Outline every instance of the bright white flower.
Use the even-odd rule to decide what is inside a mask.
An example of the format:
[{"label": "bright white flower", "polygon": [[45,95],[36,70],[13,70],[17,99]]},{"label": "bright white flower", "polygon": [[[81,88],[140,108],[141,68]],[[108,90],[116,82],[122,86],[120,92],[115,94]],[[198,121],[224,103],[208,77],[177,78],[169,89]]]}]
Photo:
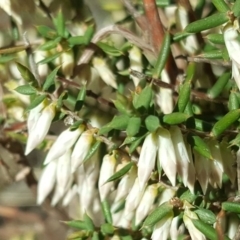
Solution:
[{"label": "bright white flower", "polygon": [[[31,124],[29,121],[28,125],[30,128],[28,133],[28,137],[26,146],[25,155],[27,155],[38,145],[43,141],[45,137],[48,132],[52,121],[55,115],[55,108],[56,104],[54,103],[53,103],[48,106],[44,108],[41,112],[41,114],[37,113],[37,119],[34,119],[35,121],[35,123],[31,122]],[[33,116],[31,116],[32,120],[33,118]],[[42,106],[38,107],[41,108],[41,107]],[[39,110],[38,108],[37,112]]]},{"label": "bright white flower", "polygon": [[62,72],[67,78],[72,76],[74,64],[73,54],[72,50],[70,50],[66,51],[62,52],[62,53],[59,58],[60,62],[58,65],[61,65],[61,68]]},{"label": "bright white flower", "polygon": [[151,238],[153,240],[159,240],[159,239],[163,240],[167,240],[169,236],[170,232],[170,229],[173,217],[173,213],[170,213],[170,214],[156,224],[153,231]]},{"label": "bright white flower", "polygon": [[62,205],[65,207],[68,206],[73,198],[77,193],[77,186],[75,183],[67,192],[64,198],[63,199]]},{"label": "bright white flower", "polygon": [[45,199],[53,189],[54,185],[56,181],[56,176],[57,164],[57,160],[50,162],[44,169],[39,182],[38,184],[37,197],[37,204],[42,204]]},{"label": "bright white flower", "polygon": [[173,186],[175,186],[176,182],[177,162],[174,148],[170,133],[167,129],[161,128],[158,131],[158,160],[160,165]]},{"label": "bright white flower", "polygon": [[181,224],[179,227],[180,218],[181,217],[177,216],[173,218],[170,229],[170,239],[173,240],[178,240],[178,236],[182,235],[184,232],[185,231],[184,224]]},{"label": "bright white flower", "polygon": [[198,219],[197,215],[195,215],[197,214],[193,212],[187,207],[186,207],[184,212],[183,219],[185,225],[188,230],[191,237],[191,239],[202,240],[206,240],[205,236],[196,228],[192,222],[191,218],[192,219]]},{"label": "bright white flower", "polygon": [[[142,62],[142,56],[141,52],[139,48],[135,46],[133,46],[129,51],[129,58],[130,64],[130,68],[139,72],[142,72],[142,67],[143,69]],[[132,76],[131,77],[133,80],[135,87],[137,87],[139,83],[140,79],[136,77]]]},{"label": "bright white flower", "polygon": [[228,236],[230,239],[234,239],[234,235],[235,236],[240,223],[239,218],[236,214],[230,214],[228,217],[228,228],[227,233],[228,231]]},{"label": "bright white flower", "polygon": [[[156,99],[157,103],[160,107],[163,113],[166,114],[172,113],[173,109],[173,105],[172,90],[164,88],[159,88],[159,90],[156,94]],[[171,83],[171,81],[168,74],[164,68],[161,74],[161,80],[167,83]]]},{"label": "bright white flower", "polygon": [[100,171],[100,173],[98,185],[100,197],[101,201],[104,201],[107,197],[111,190],[113,186],[113,181],[109,182],[106,183],[106,182],[114,173],[117,161],[115,157],[115,153],[114,153],[111,155],[108,154],[104,156]]},{"label": "bright white flower", "polygon": [[159,206],[165,202],[167,202],[174,197],[176,193],[176,189],[167,188],[163,190],[159,198],[158,202]]},{"label": "bright white flower", "polygon": [[190,161],[188,154],[183,138],[181,131],[178,126],[172,126],[169,131],[170,131],[171,136],[173,143],[176,155],[177,161],[177,166],[178,172],[181,177],[183,181],[184,186],[187,186],[188,182],[188,169]]},{"label": "bright white flower", "polygon": [[185,142],[186,144],[188,154],[190,162],[189,161],[188,172],[188,187],[192,194],[193,193],[194,195],[194,188],[196,177],[195,169],[192,157],[192,152],[191,145]]},{"label": "bright white flower", "polygon": [[136,226],[140,224],[142,221],[147,215],[150,211],[152,207],[156,197],[158,193],[159,184],[153,184],[149,186],[148,186],[144,193],[144,194],[139,205],[136,210],[135,224]]},{"label": "bright white flower", "polygon": [[108,85],[109,85],[114,88],[117,89],[117,86],[116,77],[110,69],[109,67],[103,58],[95,57],[94,57],[92,62],[95,69],[97,69],[98,72],[102,80]]},{"label": "bright white flower", "polygon": [[92,130],[88,130],[82,133],[82,134],[76,143],[71,156],[71,172],[74,173],[78,167],[82,164],[90,149],[92,145],[94,139]]},{"label": "bright white flower", "polygon": [[225,43],[229,56],[232,61],[232,75],[239,89],[240,89],[240,58],[239,60],[240,52],[240,43],[238,39],[237,39],[239,34],[237,30],[238,26],[234,26],[229,24],[225,27],[223,34]]},{"label": "bright white flower", "polygon": [[158,141],[157,136],[155,133],[151,133],[145,138],[141,151],[138,163],[138,176],[139,180],[140,188],[143,189],[149,178],[155,165],[157,152],[158,146]]},{"label": "bright white flower", "polygon": [[84,126],[82,124],[80,127],[75,130],[71,131],[70,129],[67,129],[61,133],[50,149],[45,160],[44,164],[47,164],[53,160],[58,158],[64,154],[66,153],[66,151],[72,147],[80,135],[83,131],[84,130]]}]

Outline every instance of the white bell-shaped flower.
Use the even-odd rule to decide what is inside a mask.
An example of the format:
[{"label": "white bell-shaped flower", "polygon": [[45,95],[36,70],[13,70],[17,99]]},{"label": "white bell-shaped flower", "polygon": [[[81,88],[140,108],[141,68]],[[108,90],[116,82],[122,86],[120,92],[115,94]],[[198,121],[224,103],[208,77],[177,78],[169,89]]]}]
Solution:
[{"label": "white bell-shaped flower", "polygon": [[43,141],[48,132],[53,119],[55,115],[55,108],[56,104],[55,103],[51,103],[51,104],[43,109],[39,115],[39,111],[41,107],[41,106],[37,109],[36,114],[36,118],[33,117],[32,114],[30,116],[33,121],[29,121],[28,124],[29,129],[28,130],[28,137],[26,146],[25,155],[27,155],[38,145]]},{"label": "white bell-shaped flower", "polygon": [[158,146],[158,139],[156,134],[155,133],[151,133],[145,138],[141,151],[138,163],[138,176],[139,180],[140,188],[143,189],[149,178],[155,165],[157,152]]},{"label": "white bell-shaped flower", "polygon": [[81,125],[75,130],[73,130],[67,129],[62,132],[57,139],[53,144],[48,153],[45,160],[44,164],[47,164],[53,160],[58,158],[66,153],[66,151],[72,147],[76,141],[83,131],[85,126]]}]

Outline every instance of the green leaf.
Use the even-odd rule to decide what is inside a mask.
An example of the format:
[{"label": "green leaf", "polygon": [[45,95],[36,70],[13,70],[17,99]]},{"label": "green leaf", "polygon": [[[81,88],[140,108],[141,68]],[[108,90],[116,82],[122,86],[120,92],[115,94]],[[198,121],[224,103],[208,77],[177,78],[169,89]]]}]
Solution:
[{"label": "green leaf", "polygon": [[178,99],[177,104],[177,109],[178,111],[183,113],[187,105],[190,100],[191,88],[191,83],[189,83],[188,81],[186,82],[181,86]]},{"label": "green leaf", "polygon": [[198,136],[188,135],[188,138],[187,138],[190,145],[200,154],[205,157],[209,159],[212,159],[211,153],[209,148],[207,144]]},{"label": "green leaf", "polygon": [[129,148],[129,153],[132,154],[135,150],[141,143],[145,137],[146,135],[146,134],[138,138],[134,141],[132,142]]},{"label": "green leaf", "polygon": [[233,12],[235,17],[240,17],[240,0],[236,0],[233,6],[232,10]]},{"label": "green leaf", "polygon": [[208,224],[214,224],[216,221],[216,215],[211,211],[207,209],[201,208],[202,209],[198,209],[194,211],[198,216],[199,219]]},{"label": "green leaf", "polygon": [[75,106],[75,110],[74,108],[75,111],[80,111],[84,103],[84,102],[86,95],[86,85],[83,85],[83,86],[80,90],[78,94],[77,99]]},{"label": "green leaf", "polygon": [[57,37],[57,33],[54,29],[50,28],[49,27],[44,25],[41,25],[36,27],[38,32],[39,32],[40,35],[46,38],[53,39],[55,39]]},{"label": "green leaf", "polygon": [[15,89],[14,90],[19,93],[25,95],[32,95],[37,93],[37,92],[36,88],[35,88],[29,84],[25,84],[27,85],[22,85],[18,87]]},{"label": "green leaf", "polygon": [[191,193],[190,190],[185,191],[180,197],[181,202],[182,201],[186,201],[190,203],[192,203],[196,200],[197,196],[197,195]]},{"label": "green leaf", "polygon": [[[218,238],[217,234],[216,229],[215,229],[209,225],[201,221],[202,220],[191,219],[191,220],[196,228],[205,235],[208,239],[213,240],[218,240]],[[224,240],[231,240],[227,237],[224,237]]]},{"label": "green leaf", "polygon": [[99,235],[99,233],[98,232],[94,232],[92,238],[90,239],[95,240],[100,240]]},{"label": "green leaf", "polygon": [[116,101],[115,99],[113,102],[115,106],[119,112],[125,114],[129,114],[130,112],[130,110],[128,108],[129,102],[128,98],[123,95],[119,93],[117,93]]},{"label": "green leaf", "polygon": [[232,110],[229,112],[224,116],[217,122],[215,124],[210,134],[211,136],[218,137],[220,135],[227,129],[235,122],[240,118],[240,109],[234,109],[236,110]]},{"label": "green leaf", "polygon": [[145,119],[145,123],[146,127],[147,128],[149,132],[154,132],[160,125],[159,118],[155,116],[151,115],[150,115]]},{"label": "green leaf", "polygon": [[114,181],[119,179],[127,173],[129,172],[133,164],[133,162],[129,162],[128,164],[118,171],[107,180],[107,182],[109,182]]},{"label": "green leaf", "polygon": [[173,37],[173,41],[176,42],[180,41],[184,39],[190,35],[191,35],[191,33],[183,32],[178,32],[180,33],[176,33]]},{"label": "green leaf", "polygon": [[53,85],[54,85],[55,78],[58,71],[61,66],[59,66],[55,68],[47,77],[43,85],[43,90],[46,91]]},{"label": "green leaf", "polygon": [[112,216],[110,206],[109,204],[105,199],[102,203],[102,208],[104,216],[107,222],[107,223],[112,224]]},{"label": "green leaf", "polygon": [[114,129],[119,130],[126,130],[128,124],[129,118],[129,116],[125,115],[121,115],[119,116],[115,116],[112,120],[111,122],[104,126],[100,129],[98,134],[100,135],[103,134],[107,133],[112,130]]},{"label": "green leaf", "polygon": [[101,231],[103,235],[110,235],[114,234],[115,228],[111,225],[113,224],[105,223],[101,225]]},{"label": "green leaf", "polygon": [[141,124],[141,118],[137,117],[131,117],[129,120],[126,131],[128,136],[135,136],[139,131]]},{"label": "green leaf", "polygon": [[121,146],[132,143],[133,142],[139,138],[140,137],[134,137],[128,136],[128,138],[127,136]]},{"label": "green leaf", "polygon": [[0,56],[0,64],[4,64],[9,62],[17,58],[16,56],[12,55],[4,55]]},{"label": "green leaf", "polygon": [[89,26],[86,31],[84,35],[82,36],[76,36],[68,38],[68,40],[67,40],[69,44],[74,46],[77,45],[88,45],[90,42],[94,33],[94,30],[93,26]]},{"label": "green leaf", "polygon": [[215,44],[225,44],[225,43],[224,39],[223,34],[210,34],[206,36],[207,40]]},{"label": "green leaf", "polygon": [[66,90],[62,92],[58,98],[56,107],[59,109],[61,109],[63,105],[63,101],[67,99],[68,98],[68,94],[67,90]]},{"label": "green leaf", "polygon": [[223,90],[227,83],[231,77],[231,73],[229,72],[225,72],[227,73],[222,74],[218,79],[216,83],[209,89],[207,93],[209,97],[214,99],[215,98],[219,96]]},{"label": "green leaf", "polygon": [[83,230],[87,230],[87,227],[85,222],[81,220],[74,220],[72,221],[63,221],[63,223],[64,223],[70,227],[79,229]]},{"label": "green leaf", "polygon": [[143,224],[143,228],[148,227],[152,227],[158,222],[167,216],[171,214],[172,216],[173,212],[173,204],[172,206],[169,202],[165,202],[158,207],[151,213],[148,216],[145,220]]},{"label": "green leaf", "polygon": [[39,50],[47,51],[52,49],[56,48],[59,43],[62,39],[63,38],[59,37],[53,40],[49,40],[41,45],[40,47],[39,45]]},{"label": "green leaf", "polygon": [[28,82],[32,83],[36,83],[36,80],[34,76],[30,70],[25,66],[17,62],[16,65],[17,63],[17,67],[23,79],[27,81]]},{"label": "green leaf", "polygon": [[217,13],[210,16],[196,21],[191,23],[188,25],[187,26],[184,31],[188,32],[189,33],[195,33],[199,32],[212,28],[216,27],[225,23],[229,20],[229,19],[226,13]]},{"label": "green leaf", "polygon": [[228,6],[224,0],[212,0],[212,3],[216,8],[219,12],[226,12],[230,10],[229,6]]},{"label": "green leaf", "polygon": [[45,100],[47,96],[45,95],[39,95],[35,97],[33,101],[32,100],[30,104],[27,108],[27,110],[30,110],[34,108],[40,104],[40,103],[44,101],[44,98]]},{"label": "green leaf", "polygon": [[166,114],[163,118],[163,122],[171,125],[179,124],[185,122],[189,117],[189,115],[184,113],[178,112],[173,112],[175,113]]},{"label": "green leaf", "polygon": [[167,32],[166,32],[163,40],[162,47],[161,47],[157,61],[153,71],[153,77],[155,78],[159,78],[164,67],[167,61],[167,59],[169,55],[170,50],[171,38],[170,34]]},{"label": "green leaf", "polygon": [[45,64],[51,62],[57,58],[62,54],[58,52],[58,53],[55,54],[45,58],[45,59],[42,60],[37,63],[38,64]]},{"label": "green leaf", "polygon": [[216,49],[218,50],[214,50],[203,52],[202,54],[195,56],[198,57],[209,59],[223,59],[223,52],[224,51],[220,50]]},{"label": "green leaf", "polygon": [[239,102],[239,93],[232,91],[231,91],[229,96],[228,107],[230,111],[238,109],[240,107]]},{"label": "green leaf", "polygon": [[90,159],[94,154],[100,146],[101,145],[101,141],[96,141],[91,147],[86,156],[84,159],[84,162],[83,163]]},{"label": "green leaf", "polygon": [[222,205],[222,209],[226,211],[235,213],[240,214],[240,206],[239,202],[223,202]]},{"label": "green leaf", "polygon": [[136,92],[133,99],[133,105],[135,109],[139,109],[141,108],[148,109],[150,106],[152,100],[153,94],[151,87],[152,86],[147,85],[141,92],[139,95]]},{"label": "green leaf", "polygon": [[54,21],[58,35],[62,37],[65,37],[65,20],[63,15],[62,10],[60,10],[57,15],[56,19],[54,19]]},{"label": "green leaf", "polygon": [[85,230],[94,231],[95,228],[92,220],[85,212],[83,218],[85,224],[86,224],[87,229]]},{"label": "green leaf", "polygon": [[108,55],[113,56],[117,56],[115,57],[123,55],[123,52],[114,47],[107,44],[105,43],[99,42],[98,41],[97,46],[100,48]]}]

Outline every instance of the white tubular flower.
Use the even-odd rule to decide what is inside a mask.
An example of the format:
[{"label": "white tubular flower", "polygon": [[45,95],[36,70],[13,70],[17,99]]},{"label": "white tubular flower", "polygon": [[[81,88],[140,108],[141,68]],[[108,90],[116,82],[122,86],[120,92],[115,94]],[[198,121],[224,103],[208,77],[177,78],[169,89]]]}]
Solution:
[{"label": "white tubular flower", "polygon": [[138,226],[147,215],[150,211],[152,207],[156,197],[158,193],[158,190],[159,184],[153,184],[149,186],[148,186],[144,193],[144,194],[139,205],[136,210],[135,225]]},{"label": "white tubular flower", "polygon": [[170,131],[171,136],[173,143],[176,155],[177,161],[177,166],[178,172],[183,181],[184,186],[187,186],[188,184],[188,169],[190,161],[188,154],[183,138],[182,134],[178,126],[172,126],[169,131]]},{"label": "white tubular flower", "polygon": [[141,189],[140,186],[138,178],[136,178],[133,186],[129,194],[126,199],[125,208],[126,211],[123,212],[128,214],[128,213],[135,210],[139,204],[143,195],[144,191],[144,189]]},{"label": "white tubular flower", "polygon": [[157,152],[158,146],[158,141],[157,137],[155,133],[151,133],[145,138],[141,151],[138,163],[138,175],[140,188],[143,189],[149,178],[155,165]]},{"label": "white tubular flower", "polygon": [[114,153],[111,155],[108,154],[104,156],[100,171],[100,173],[98,185],[100,197],[101,201],[105,200],[110,192],[114,184],[113,181],[106,183],[106,182],[114,173],[117,161],[115,157],[115,153]]},{"label": "white tubular flower", "polygon": [[170,214],[156,224],[153,231],[151,238],[153,240],[159,240],[159,239],[163,240],[167,240],[170,234],[170,229],[173,217],[173,213],[170,213]]},{"label": "white tubular flower", "polygon": [[184,212],[183,219],[185,225],[188,230],[189,233],[191,237],[191,239],[202,240],[206,240],[205,236],[196,228],[192,222],[191,218],[192,219],[198,219],[197,215],[194,212],[190,211],[188,207],[187,206]]},{"label": "white tubular flower", "polygon": [[184,224],[181,224],[179,227],[179,221],[180,217],[178,216],[177,216],[173,218],[170,229],[170,239],[173,240],[178,240],[178,236],[182,235],[184,233],[185,227],[184,229]]},{"label": "white tubular flower", "polygon": [[209,160],[209,182],[213,187],[217,187],[217,186],[221,188],[222,184],[222,180],[223,168],[222,158],[219,145],[217,141],[216,140],[213,140],[209,141],[208,145],[210,149],[213,160]]},{"label": "white tubular flower", "polygon": [[205,194],[207,189],[209,177],[209,162],[212,161],[207,159],[194,150],[193,151],[195,162],[195,164],[196,176],[199,182],[203,192]]},{"label": "white tubular flower", "polygon": [[230,216],[228,216],[228,228],[227,230],[228,236],[230,239],[234,239],[234,235],[235,236],[240,223],[239,218],[236,214],[230,214]]},{"label": "white tubular flower", "polygon": [[[223,163],[224,173],[226,173],[227,174],[229,178],[233,185],[235,183],[236,175],[236,170],[233,166],[235,162],[236,161],[231,152],[231,150],[228,146],[228,144],[224,139],[224,141],[220,143],[220,149],[222,157]],[[239,151],[238,150],[237,156],[239,155]]]},{"label": "white tubular flower", "polygon": [[57,161],[53,161],[47,165],[43,171],[42,175],[38,184],[37,197],[37,204],[42,204],[45,199],[49,194],[52,190],[56,181],[56,175],[57,165]]},{"label": "white tubular flower", "polygon": [[54,103],[51,104],[43,109],[41,113],[36,120],[36,122],[34,123],[28,123],[28,127],[29,125],[30,127],[28,134],[29,134],[28,137],[26,146],[25,155],[27,155],[38,145],[43,141],[45,137],[48,132],[52,121],[55,115],[55,108],[56,104]]},{"label": "white tubular flower", "polygon": [[[163,113],[166,114],[172,113],[173,109],[173,105],[172,90],[164,88],[160,88],[156,95],[156,99],[157,103],[160,107]],[[168,74],[164,68],[161,74],[161,77],[162,81],[167,82],[165,83],[169,83],[171,82],[169,77]]]},{"label": "white tubular flower", "polygon": [[69,129],[67,129],[61,133],[50,149],[45,160],[44,164],[47,164],[53,160],[58,158],[66,153],[66,151],[72,147],[80,135],[83,131],[84,130],[84,126],[81,125],[80,127],[73,131],[72,131]]},{"label": "white tubular flower", "polygon": [[62,53],[59,58],[61,66],[62,72],[67,78],[72,76],[74,64],[73,54],[72,50],[70,50],[66,51],[62,52]]},{"label": "white tubular flower", "polygon": [[94,139],[92,130],[88,130],[82,133],[82,134],[76,143],[71,156],[71,172],[74,173],[78,167],[82,164],[90,149],[92,145]]},{"label": "white tubular flower", "polygon": [[[135,46],[133,46],[129,51],[130,68],[139,72],[142,72],[142,67],[143,69],[142,62],[142,54],[139,48]],[[132,76],[131,79],[132,77],[135,87],[137,87],[138,86],[140,79],[136,77]]]},{"label": "white tubular flower", "polygon": [[234,26],[229,24],[225,27],[223,34],[225,43],[229,56],[232,61],[232,76],[234,79],[239,89],[240,89],[240,58],[239,60],[240,52],[240,43],[238,39],[237,40],[238,34],[237,27]]},{"label": "white tubular flower", "polygon": [[58,190],[63,195],[65,192],[70,179],[70,163],[71,149],[68,149],[65,154],[60,157],[59,157],[58,161],[57,170],[57,177],[56,175]]},{"label": "white tubular flower", "polygon": [[176,189],[167,188],[165,189],[164,189],[160,196],[158,203],[159,206],[165,202],[169,201],[171,199],[175,196],[176,192]]},{"label": "white tubular flower", "polygon": [[108,65],[107,64],[104,59],[98,57],[94,57],[92,62],[94,67],[98,72],[102,80],[108,85],[109,85],[114,88],[117,89],[117,86],[116,77],[110,69]]},{"label": "white tubular flower", "polygon": [[175,186],[176,182],[177,162],[174,148],[170,133],[169,132],[167,129],[162,128],[158,130],[158,160],[160,165],[173,186]]},{"label": "white tubular flower", "polygon": [[129,172],[128,174],[124,175],[124,176],[121,180],[118,185],[117,192],[116,196],[114,201],[115,203],[125,198],[127,198],[126,197],[132,188],[134,183],[137,176],[137,170],[135,166],[132,166],[132,168]]}]

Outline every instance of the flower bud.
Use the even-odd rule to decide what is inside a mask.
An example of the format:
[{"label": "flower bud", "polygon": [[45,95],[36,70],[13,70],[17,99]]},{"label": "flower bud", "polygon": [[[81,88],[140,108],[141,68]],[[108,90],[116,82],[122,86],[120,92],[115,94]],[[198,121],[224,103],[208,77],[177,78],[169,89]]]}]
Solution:
[{"label": "flower bud", "polygon": [[92,145],[94,139],[92,130],[88,130],[82,133],[82,134],[76,143],[71,156],[71,172],[74,173],[78,167],[82,164],[90,149]]},{"label": "flower bud", "polygon": [[25,155],[27,155],[38,145],[43,141],[45,137],[48,132],[52,121],[55,115],[55,103],[53,103],[43,109],[40,115],[37,112],[38,118],[33,120],[35,120],[35,123],[32,122],[31,124],[29,121],[28,125],[30,128],[29,130],[25,153]]},{"label": "flower bud", "polygon": [[94,67],[98,72],[102,80],[108,85],[109,85],[114,88],[117,89],[117,86],[116,77],[110,69],[109,67],[103,58],[95,57],[93,59],[93,65]]},{"label": "flower bud", "polygon": [[158,159],[159,163],[162,168],[173,186],[175,186],[176,182],[177,162],[174,148],[170,133],[169,132],[167,129],[161,128],[158,131]]},{"label": "flower bud", "polygon": [[141,151],[138,163],[138,175],[140,188],[143,189],[149,178],[154,168],[156,159],[158,145],[157,147],[157,139],[158,141],[156,134],[152,133],[145,138]]},{"label": "flower bud", "polygon": [[52,190],[54,186],[56,179],[57,161],[52,161],[44,169],[39,182],[38,184],[37,197],[37,204],[42,204],[45,199],[49,194]]},{"label": "flower bud", "polygon": [[70,129],[67,129],[61,133],[50,149],[45,160],[44,164],[46,164],[53,160],[58,158],[64,154],[66,153],[66,151],[72,147],[80,135],[83,131],[84,130],[84,126],[82,124],[80,127],[75,130],[71,131]]},{"label": "flower bud", "polygon": [[104,156],[100,171],[100,173],[98,185],[100,197],[101,201],[104,201],[107,197],[110,192],[112,187],[113,187],[114,182],[113,181],[109,182],[106,182],[114,173],[116,165],[117,162],[115,157],[115,153],[114,153],[111,155],[108,154]]}]

